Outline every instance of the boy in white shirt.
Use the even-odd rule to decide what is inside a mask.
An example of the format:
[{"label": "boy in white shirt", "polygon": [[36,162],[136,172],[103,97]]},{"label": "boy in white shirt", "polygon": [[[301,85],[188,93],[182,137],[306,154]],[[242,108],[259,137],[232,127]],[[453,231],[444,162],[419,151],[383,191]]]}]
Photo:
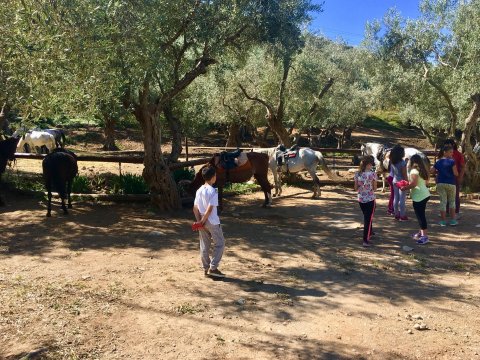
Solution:
[{"label": "boy in white shirt", "polygon": [[[194,203],[193,211],[197,222],[203,225],[203,229],[199,230],[200,246],[200,252],[202,264],[204,269],[205,275],[217,278],[224,278],[225,276],[218,268],[221,259],[225,248],[225,241],[217,212],[218,202],[218,194],[217,190],[211,186],[216,182],[216,175],[215,168],[211,167],[206,167],[202,169],[202,176],[206,183],[197,190]],[[209,252],[212,240],[214,244],[213,253],[213,258],[210,260]]]}]

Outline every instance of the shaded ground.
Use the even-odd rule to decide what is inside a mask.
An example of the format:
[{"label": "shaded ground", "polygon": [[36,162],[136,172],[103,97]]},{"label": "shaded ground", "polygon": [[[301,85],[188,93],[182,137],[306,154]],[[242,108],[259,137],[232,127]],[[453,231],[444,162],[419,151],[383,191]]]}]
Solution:
[{"label": "shaded ground", "polygon": [[[450,359],[478,359],[480,352],[480,282],[478,201],[464,204],[461,225],[456,228],[431,226],[431,243],[423,247],[416,246],[408,235],[416,229],[414,221],[399,224],[385,215],[385,199],[381,195],[375,225],[378,236],[372,249],[361,248],[359,224],[360,214],[353,192],[340,188],[324,188],[321,200],[311,200],[309,191],[295,187],[287,187],[282,198],[275,200],[273,209],[259,209],[262,195],[258,193],[227,199],[225,213],[221,215],[228,245],[221,268],[229,277],[224,281],[215,281],[203,277],[198,258],[198,240],[189,227],[193,219],[189,209],[168,217],[160,215],[143,206],[76,203],[69,217],[61,216],[57,205],[51,219],[45,219],[45,204],[33,199],[7,196],[9,206],[1,209],[0,270],[0,358],[17,359],[33,351],[31,358],[64,359]],[[430,222],[436,219],[435,198],[427,209]],[[414,330],[415,322],[424,322],[430,330]],[[402,244],[414,247],[413,253],[406,254],[401,249]],[[424,319],[410,319],[417,314]]]}]

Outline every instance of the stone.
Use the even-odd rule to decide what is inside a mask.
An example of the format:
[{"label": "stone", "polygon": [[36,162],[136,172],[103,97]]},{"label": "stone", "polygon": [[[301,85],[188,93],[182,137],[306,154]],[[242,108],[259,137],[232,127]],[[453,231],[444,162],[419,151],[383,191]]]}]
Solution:
[{"label": "stone", "polygon": [[418,320],[423,320],[423,317],[421,315],[417,314],[416,314],[412,316],[413,319]]},{"label": "stone", "polygon": [[241,306],[245,305],[246,301],[246,300],[242,298],[238,298],[240,299],[236,300],[236,304],[239,305],[243,305]]},{"label": "stone", "polygon": [[409,334],[413,334],[413,332],[410,328],[409,330],[407,330],[408,335]]},{"label": "stone", "polygon": [[415,249],[406,245],[405,244],[402,248],[402,250],[406,252],[410,252],[414,250]]},{"label": "stone", "polygon": [[152,231],[147,235],[152,236],[161,236],[165,235],[165,233],[161,231]]}]

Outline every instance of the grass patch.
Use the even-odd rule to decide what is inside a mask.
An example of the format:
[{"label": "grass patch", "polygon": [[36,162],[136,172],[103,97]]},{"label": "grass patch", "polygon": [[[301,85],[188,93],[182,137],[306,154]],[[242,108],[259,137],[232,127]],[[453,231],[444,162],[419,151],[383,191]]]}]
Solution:
[{"label": "grass patch", "polygon": [[259,187],[257,184],[243,183],[231,183],[226,186],[225,185],[224,192],[226,194],[233,194],[237,195],[248,194],[255,192],[258,188]]},{"label": "grass patch", "polygon": [[368,117],[364,120],[363,124],[364,126],[372,129],[385,130],[396,131],[401,130],[405,128],[404,124],[401,121],[398,112],[396,111],[377,110],[368,113]]},{"label": "grass patch", "polygon": [[196,304],[198,305],[193,305],[189,303],[186,303],[179,306],[175,309],[178,313],[182,315],[189,314],[196,314],[196,313],[205,311],[205,309],[203,306]]}]

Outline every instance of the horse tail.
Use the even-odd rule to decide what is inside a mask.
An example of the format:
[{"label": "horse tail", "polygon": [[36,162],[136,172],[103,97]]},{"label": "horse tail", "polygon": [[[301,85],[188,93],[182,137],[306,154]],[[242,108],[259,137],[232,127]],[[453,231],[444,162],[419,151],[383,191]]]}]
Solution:
[{"label": "horse tail", "polygon": [[61,145],[62,149],[65,146],[66,138],[65,134],[63,130],[60,130],[59,129],[62,140]]},{"label": "horse tail", "polygon": [[341,178],[334,173],[327,165],[325,160],[323,156],[320,151],[315,151],[315,154],[318,160],[320,165],[321,165],[322,169],[327,175],[330,179],[335,181],[339,181]]}]

